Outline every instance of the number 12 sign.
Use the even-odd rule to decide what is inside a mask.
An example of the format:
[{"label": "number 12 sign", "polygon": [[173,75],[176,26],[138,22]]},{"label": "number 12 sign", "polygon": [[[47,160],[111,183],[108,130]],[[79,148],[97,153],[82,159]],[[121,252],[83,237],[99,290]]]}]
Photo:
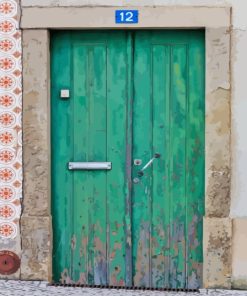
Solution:
[{"label": "number 12 sign", "polygon": [[138,23],[138,10],[116,10],[115,13],[115,19],[116,23],[124,23],[124,24],[128,23],[132,24],[134,23]]}]

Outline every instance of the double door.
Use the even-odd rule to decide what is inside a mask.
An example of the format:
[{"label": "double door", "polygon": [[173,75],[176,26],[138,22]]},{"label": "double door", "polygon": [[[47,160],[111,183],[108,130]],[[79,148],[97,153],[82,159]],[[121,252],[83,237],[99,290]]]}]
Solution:
[{"label": "double door", "polygon": [[195,31],[170,30],[166,31],[98,31],[56,32],[52,34],[51,53],[51,88],[52,190],[53,246],[53,280],[57,282],[85,284],[89,285],[182,288],[197,288],[201,286],[202,276],[202,219],[204,211],[204,88],[204,60],[204,31]]}]

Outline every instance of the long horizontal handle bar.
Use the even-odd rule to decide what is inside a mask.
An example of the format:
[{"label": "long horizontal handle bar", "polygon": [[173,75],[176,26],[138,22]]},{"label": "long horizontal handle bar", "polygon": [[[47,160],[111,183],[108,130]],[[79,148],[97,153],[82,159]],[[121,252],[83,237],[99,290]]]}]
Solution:
[{"label": "long horizontal handle bar", "polygon": [[68,165],[68,169],[71,170],[111,170],[112,166],[112,163],[110,162],[69,162]]}]

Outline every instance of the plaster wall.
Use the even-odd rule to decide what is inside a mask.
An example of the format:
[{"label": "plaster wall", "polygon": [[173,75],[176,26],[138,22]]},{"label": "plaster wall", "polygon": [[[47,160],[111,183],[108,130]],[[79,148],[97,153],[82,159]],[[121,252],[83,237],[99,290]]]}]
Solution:
[{"label": "plaster wall", "polygon": [[[227,164],[227,148],[229,139],[226,134],[223,146],[222,143],[223,138],[220,138],[220,143],[217,143],[217,133],[223,133],[223,129],[231,129],[231,167],[226,166],[222,167],[219,160],[214,166],[209,168],[211,172],[212,176],[207,178],[207,182],[213,182],[207,187],[213,190],[207,194],[208,198],[204,225],[205,241],[204,248],[208,258],[204,266],[204,272],[208,274],[207,268],[218,265],[221,270],[223,269],[224,278],[218,281],[218,285],[227,287],[234,286],[242,288],[247,287],[247,260],[239,260],[239,258],[244,258],[244,248],[237,247],[244,242],[245,235],[243,233],[245,220],[241,218],[247,217],[247,202],[245,198],[247,191],[247,183],[245,180],[245,164],[247,164],[247,138],[245,135],[245,127],[246,123],[245,114],[245,107],[247,107],[245,101],[245,74],[247,63],[246,55],[247,41],[247,21],[245,13],[247,9],[247,0],[147,0],[141,1],[129,0],[89,0],[85,1],[73,0],[43,0],[41,3],[37,0],[22,0],[22,8],[34,7],[41,8],[49,7],[84,6],[184,6],[201,6],[205,7],[232,6],[231,47],[231,82],[227,79],[222,79],[222,83],[212,84],[208,87],[212,93],[213,99],[219,97],[224,101],[228,100],[228,91],[232,81],[231,90],[231,124],[228,119],[228,113],[222,116],[225,125],[223,126],[219,115],[218,122],[213,122],[217,125],[215,136],[215,143],[210,143],[211,147],[207,150],[217,150],[218,145],[222,145],[226,150],[225,164]],[[225,237],[229,243],[224,244],[230,249],[232,244],[232,271],[231,264],[228,257],[222,266],[221,262],[226,255],[230,256],[225,247],[216,242],[218,249],[222,256],[218,263],[210,260],[214,258],[217,248],[210,250],[210,246],[206,246],[210,239],[214,237],[212,233],[214,229],[222,238]],[[227,49],[222,51],[222,45],[226,40],[218,40],[216,35],[212,43],[216,47],[213,49],[208,47],[208,50],[217,55],[220,61],[220,56],[227,54]],[[224,110],[220,109],[221,102],[218,99],[218,105],[210,105],[212,108],[209,113],[209,120],[213,121],[213,117],[210,117],[210,112],[228,112],[228,109]],[[229,237],[233,234],[231,232],[231,220],[227,219],[229,216],[233,218],[234,228],[233,239],[230,244]],[[205,286],[212,286],[213,278],[205,278]],[[231,193],[229,190],[229,178],[227,177],[231,170]],[[230,203],[230,207],[226,206],[219,206]],[[224,160],[224,151],[220,155]],[[225,32],[226,39],[230,32]],[[214,217],[214,220],[207,219],[207,217]],[[216,199],[215,194],[222,197]],[[220,75],[216,76],[219,80]],[[217,68],[213,69],[217,72]],[[212,273],[212,277],[216,274]],[[217,64],[222,66],[222,63]]]},{"label": "plaster wall", "polygon": [[[247,139],[246,130],[247,120],[246,116],[247,104],[247,94],[246,90],[247,72],[247,20],[246,16],[247,6],[247,0],[145,0],[141,1],[137,0],[41,0],[22,0],[21,5],[23,12],[27,9],[33,7],[40,8],[78,6],[127,6],[153,6],[173,6],[177,7],[182,6],[190,7],[200,6],[207,7],[232,6],[232,23],[231,32],[222,33],[227,39],[231,33],[231,84],[228,79],[222,78],[222,83],[210,84],[210,91],[222,99],[213,111],[219,110],[224,113],[224,110],[220,108],[224,101],[230,99],[227,93],[231,87],[231,123],[227,120],[222,127],[221,121],[215,123],[218,127],[218,135],[225,128],[231,129],[231,167],[229,168],[231,172],[231,193],[228,184],[224,183],[224,180],[229,180],[227,168],[217,168],[216,173],[212,172],[212,181],[216,187],[209,201],[209,205],[207,216],[212,216],[214,220],[211,220],[206,217],[204,223],[204,229],[206,234],[205,241],[208,242],[214,237],[209,235],[214,233],[220,237],[229,241],[221,248],[221,240],[214,243],[218,245],[220,251],[217,254],[217,249],[211,249],[205,244],[205,253],[208,252],[208,261],[205,265],[205,269],[211,264],[210,259],[214,260],[215,256],[220,253],[223,259],[229,253],[225,247],[231,249],[231,244],[228,239],[232,237],[232,265],[229,261],[229,255],[224,264],[221,266],[222,261],[214,262],[219,268],[224,270],[224,275],[221,286],[241,288],[247,288],[247,257],[245,247],[247,244],[247,184],[246,180],[247,154]],[[225,40],[219,40],[216,35],[213,40],[212,44],[216,45],[214,53],[220,62],[222,56],[228,54],[228,50],[224,50],[224,45]],[[218,195],[224,197],[215,201],[221,204],[230,203],[230,207],[224,205],[221,212],[213,212],[214,206],[214,194],[217,190]],[[40,36],[36,38],[35,33],[27,32],[26,41],[31,37],[31,42],[38,41],[46,36]],[[217,133],[216,135],[216,142],[211,144],[212,149],[217,149],[222,141],[217,142]],[[33,112],[28,105],[28,100],[27,105],[24,101],[24,112]],[[28,278],[30,271],[23,269],[22,274],[24,278]],[[23,222],[24,228],[29,218],[24,212]],[[46,124],[46,120],[38,117],[40,124]],[[28,240],[23,242],[28,252],[29,243]],[[44,215],[49,221],[49,216],[44,207]],[[205,280],[212,283],[214,275],[212,273],[212,277]],[[47,268],[47,262],[43,262],[42,272],[43,268]],[[27,196],[26,205],[27,213],[29,204]],[[29,91],[28,86],[24,86],[24,92]],[[24,63],[25,61],[25,51],[28,56],[28,49],[24,50]],[[37,115],[41,109],[37,107]],[[225,146],[223,144],[221,150],[223,152]],[[45,272],[42,276],[46,279]],[[217,79],[220,80],[220,72]],[[24,154],[24,166],[25,164],[25,152]],[[217,64],[214,65],[216,71]],[[42,108],[46,109],[45,104]],[[211,52],[213,48],[209,48]],[[220,48],[219,52],[216,48]]]},{"label": "plaster wall", "polygon": [[247,164],[247,146],[246,125],[247,95],[246,88],[247,66],[246,50],[247,48],[247,17],[246,19],[247,4],[247,0],[145,0],[141,1],[133,0],[43,0],[42,2],[38,0],[22,0],[22,7],[30,7],[34,6],[39,7],[79,6],[155,6],[206,6],[232,6],[232,16],[231,65],[232,87],[232,101],[231,105],[232,131],[232,178],[231,201],[231,218],[240,218],[247,217],[247,184],[245,175]]},{"label": "plaster wall", "polygon": [[247,184],[246,179],[247,157],[247,137],[246,132],[247,120],[246,116],[247,104],[247,93],[246,89],[247,73],[247,17],[246,19],[247,4],[247,0],[145,0],[141,1],[129,0],[88,0],[84,1],[80,0],[43,0],[41,4],[39,0],[22,0],[23,7],[32,6],[92,6],[96,5],[109,6],[163,6],[167,5],[198,6],[232,6],[232,12],[231,49],[231,88],[232,93],[231,100],[231,205],[230,216],[233,220],[232,261],[232,286],[238,288],[247,288],[247,257],[246,253],[247,237]]},{"label": "plaster wall", "polygon": [[22,7],[35,6],[43,7],[48,6],[92,6],[96,5],[109,6],[165,6],[169,5],[196,6],[232,6],[232,12],[231,49],[231,89],[232,93],[231,100],[231,194],[231,199],[230,216],[233,220],[232,259],[232,287],[243,288],[247,288],[247,256],[245,251],[247,232],[247,184],[246,179],[247,157],[247,140],[246,129],[247,121],[246,117],[247,103],[247,93],[246,89],[247,73],[247,17],[246,19],[247,4],[247,0],[145,0],[141,1],[135,0],[58,0],[43,0],[42,3],[38,0],[22,0]]},{"label": "plaster wall", "polygon": [[[50,224],[47,215],[50,212],[48,208],[50,199],[48,182],[49,178],[49,111],[46,106],[49,105],[49,46],[49,39],[48,28],[102,28],[102,19],[107,20],[103,27],[116,28],[113,17],[116,7],[83,7],[42,7],[23,7],[21,25],[23,29],[23,65],[24,123],[24,180],[24,208],[22,219],[23,256],[22,260],[21,275],[22,279],[47,279],[51,274],[48,263],[51,256]],[[229,218],[230,208],[230,69],[230,20],[231,12],[230,8],[190,7],[139,7],[140,18],[142,18],[138,28],[172,28],[177,27],[194,28],[206,27],[206,160],[206,195],[205,200],[206,210],[204,222],[204,269],[203,282],[204,287],[212,287],[231,288],[231,258],[232,226]],[[39,123],[39,142],[34,132],[30,132]],[[48,223],[40,227],[40,220],[36,216],[45,218]],[[44,211],[37,211],[37,206],[42,203]],[[40,267],[37,263],[45,262],[40,273]],[[41,239],[37,240],[37,232],[46,235],[40,235]],[[146,14],[151,16],[148,20],[142,16]],[[28,242],[36,241],[35,246]],[[92,19],[87,21],[89,14]],[[33,196],[37,197],[34,204]],[[186,15],[186,21],[181,21]]]}]

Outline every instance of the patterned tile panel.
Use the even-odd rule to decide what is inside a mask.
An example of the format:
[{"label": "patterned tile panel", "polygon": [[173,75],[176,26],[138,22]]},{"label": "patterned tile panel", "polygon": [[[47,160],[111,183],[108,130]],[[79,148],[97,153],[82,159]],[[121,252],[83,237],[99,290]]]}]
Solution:
[{"label": "patterned tile panel", "polygon": [[5,239],[13,239],[17,234],[18,225],[21,211],[22,185],[22,108],[22,77],[21,44],[21,33],[18,22],[18,5],[17,1],[11,0],[0,0],[0,238]]}]

